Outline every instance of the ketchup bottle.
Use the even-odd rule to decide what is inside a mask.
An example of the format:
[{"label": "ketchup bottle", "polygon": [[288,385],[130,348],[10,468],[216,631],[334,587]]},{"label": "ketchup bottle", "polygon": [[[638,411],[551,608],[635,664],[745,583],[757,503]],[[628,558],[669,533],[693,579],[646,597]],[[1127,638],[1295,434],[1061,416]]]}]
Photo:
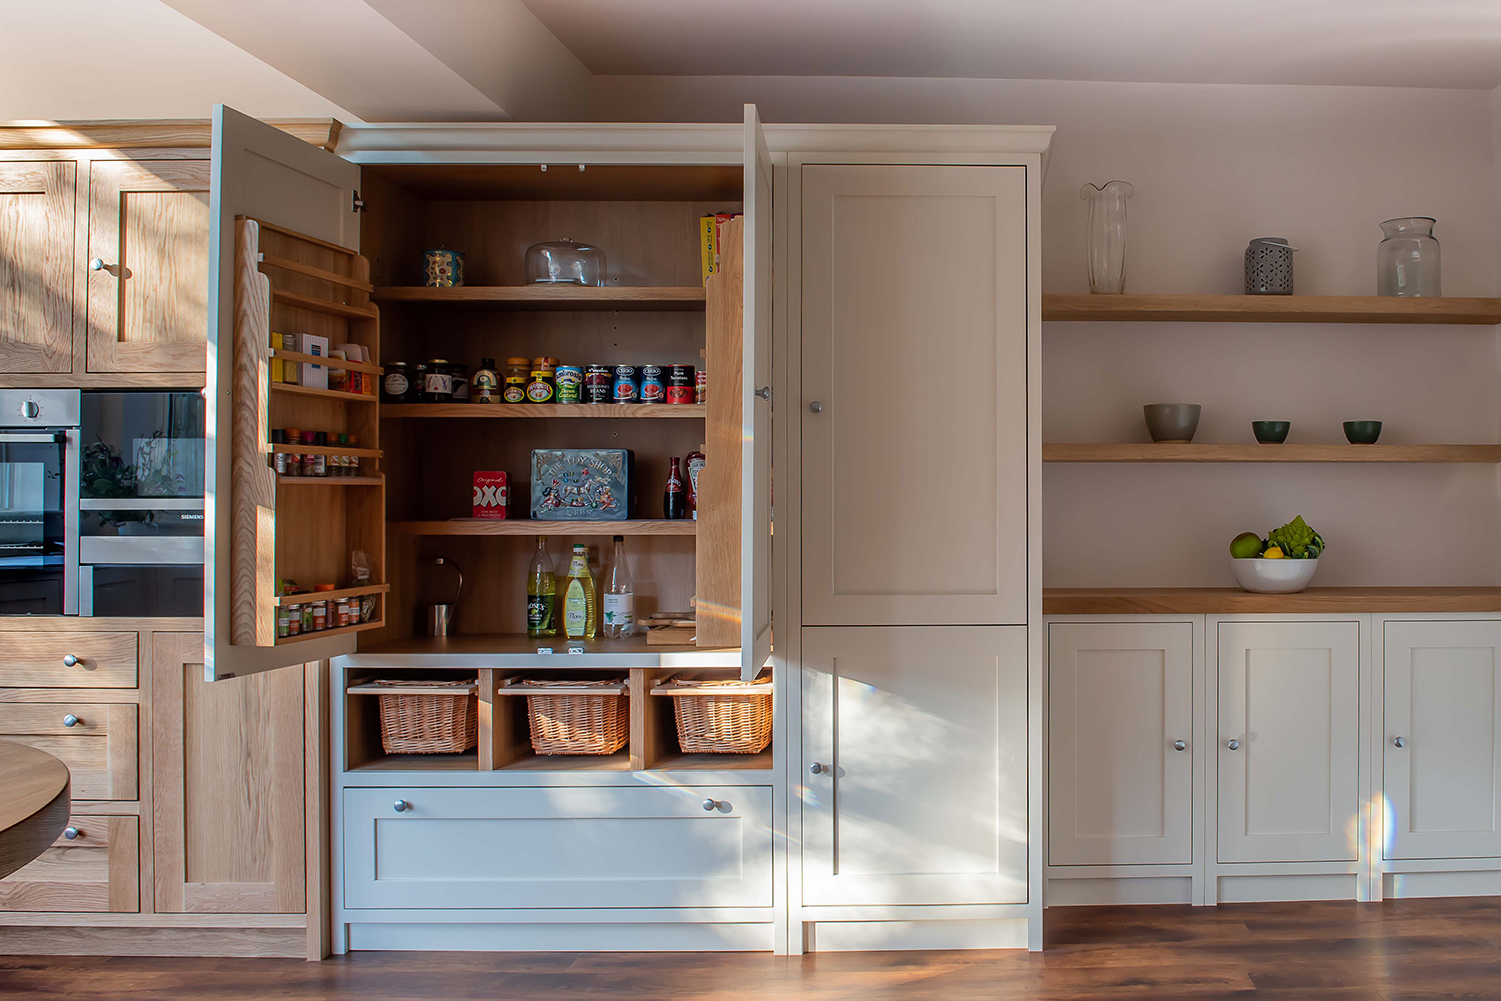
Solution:
[{"label": "ketchup bottle", "polygon": [[686,517],[687,509],[687,499],[681,473],[680,458],[675,456],[671,458],[671,467],[664,495],[664,517],[669,520],[679,520]]}]

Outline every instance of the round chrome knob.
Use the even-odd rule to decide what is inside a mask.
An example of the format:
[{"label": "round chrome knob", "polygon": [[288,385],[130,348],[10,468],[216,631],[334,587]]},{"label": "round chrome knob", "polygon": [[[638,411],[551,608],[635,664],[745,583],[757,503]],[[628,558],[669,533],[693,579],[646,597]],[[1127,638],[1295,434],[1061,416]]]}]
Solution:
[{"label": "round chrome knob", "polygon": [[1396,736],[1393,741],[1394,746],[1398,748],[1404,748],[1406,742],[1404,737],[1400,736]]},{"label": "round chrome knob", "polygon": [[63,832],[63,837],[68,840],[76,840],[81,833],[79,829],[74,826],[67,826]]},{"label": "round chrome knob", "polygon": [[1238,739],[1232,739],[1227,742],[1227,748],[1232,751],[1235,751],[1239,749],[1241,745]]},{"label": "round chrome knob", "polygon": [[711,798],[706,798],[701,804],[703,809],[707,812],[711,812],[717,810],[720,804],[715,800]]},{"label": "round chrome knob", "polygon": [[815,761],[809,765],[809,773],[816,775],[823,773],[825,770],[824,766],[820,763]]},{"label": "round chrome knob", "polygon": [[1178,739],[1173,742],[1173,749],[1180,752],[1186,750],[1186,743],[1183,739]]},{"label": "round chrome knob", "polygon": [[26,400],[21,404],[20,411],[22,417],[26,419],[37,419],[40,415],[40,405],[36,401],[30,400]]},{"label": "round chrome knob", "polygon": [[393,807],[394,811],[398,813],[403,813],[411,809],[411,804],[407,801],[399,799],[394,802]]},{"label": "round chrome knob", "polygon": [[89,269],[93,271],[99,271],[104,270],[106,266],[102,258],[95,257],[89,261]]},{"label": "round chrome knob", "polygon": [[809,403],[808,408],[811,413],[817,414],[822,412],[824,408],[822,403],[819,401],[813,401]]},{"label": "round chrome knob", "polygon": [[68,654],[63,656],[62,661],[65,666],[70,667],[76,666],[80,663],[80,659],[74,655]]},{"label": "round chrome knob", "polygon": [[755,396],[760,399],[770,401],[772,394],[771,387],[767,386],[758,388],[755,392]]},{"label": "round chrome knob", "polygon": [[62,721],[63,725],[70,728],[77,726],[82,722],[79,717],[71,713],[64,716]]}]

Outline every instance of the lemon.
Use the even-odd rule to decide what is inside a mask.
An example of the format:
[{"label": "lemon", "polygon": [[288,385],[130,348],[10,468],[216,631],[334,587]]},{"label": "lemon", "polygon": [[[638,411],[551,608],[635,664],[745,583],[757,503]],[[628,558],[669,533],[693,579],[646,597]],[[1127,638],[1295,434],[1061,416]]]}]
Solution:
[{"label": "lemon", "polygon": [[1276,546],[1271,546],[1262,554],[1262,558],[1269,559],[1281,559],[1285,558],[1284,554],[1280,548]]},{"label": "lemon", "polygon": [[1241,559],[1254,558],[1259,555],[1262,545],[1262,539],[1254,533],[1246,532],[1235,537],[1230,544],[1230,552],[1233,558]]}]

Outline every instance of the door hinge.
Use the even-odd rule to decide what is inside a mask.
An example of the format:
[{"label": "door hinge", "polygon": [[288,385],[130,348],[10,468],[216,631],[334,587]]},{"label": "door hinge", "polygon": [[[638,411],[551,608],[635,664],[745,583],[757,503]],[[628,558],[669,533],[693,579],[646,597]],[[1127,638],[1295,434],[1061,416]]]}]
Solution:
[{"label": "door hinge", "polygon": [[365,211],[367,206],[356,189],[352,193],[352,212],[361,212]]}]

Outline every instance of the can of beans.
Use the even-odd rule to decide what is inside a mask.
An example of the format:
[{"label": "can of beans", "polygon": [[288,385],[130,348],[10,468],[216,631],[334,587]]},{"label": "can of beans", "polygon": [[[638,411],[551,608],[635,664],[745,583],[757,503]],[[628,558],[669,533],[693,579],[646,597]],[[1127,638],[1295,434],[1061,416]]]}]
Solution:
[{"label": "can of beans", "polygon": [[636,367],[629,365],[617,365],[614,369],[614,375],[612,395],[614,402],[618,404],[638,402],[639,397],[639,386],[637,380]]},{"label": "can of beans", "polygon": [[560,366],[555,371],[556,402],[560,404],[576,404],[581,402],[584,376],[583,370],[576,366]]},{"label": "can of beans", "polygon": [[668,372],[666,391],[666,403],[671,404],[691,404],[694,400],[694,367],[686,365],[671,365]]},{"label": "can of beans", "polygon": [[662,403],[665,398],[665,385],[663,381],[661,367],[656,365],[643,365],[641,371],[639,396],[642,403]]},{"label": "can of beans", "polygon": [[611,402],[613,394],[613,379],[612,372],[609,366],[599,365],[591,365],[586,368],[584,379],[584,401],[590,404],[605,404]]},{"label": "can of beans", "polygon": [[703,405],[707,403],[707,372],[700,368],[695,374],[695,387],[694,402],[699,405]]}]

